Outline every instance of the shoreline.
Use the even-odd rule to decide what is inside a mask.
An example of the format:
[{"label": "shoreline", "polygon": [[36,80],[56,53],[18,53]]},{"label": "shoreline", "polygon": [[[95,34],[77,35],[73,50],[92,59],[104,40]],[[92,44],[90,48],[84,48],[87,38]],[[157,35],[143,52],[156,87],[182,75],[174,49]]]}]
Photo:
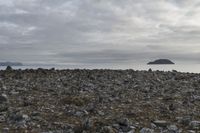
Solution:
[{"label": "shoreline", "polygon": [[129,69],[125,70],[95,69],[92,70],[88,69],[67,69],[63,70],[49,69],[28,69],[24,70],[0,70],[0,128],[2,132],[11,132],[56,133],[60,133],[64,132],[75,133],[83,132],[88,133],[93,133],[97,132],[101,133],[136,132],[144,133],[149,132],[181,132],[200,131],[200,74],[196,73],[184,73],[175,71],[142,71]]},{"label": "shoreline", "polygon": [[[188,73],[186,72],[193,73],[200,73],[200,64],[184,64],[166,65],[155,65],[137,64],[132,64],[131,67],[129,66],[124,65],[120,66],[113,66],[115,65],[109,66],[98,66],[100,67],[94,66],[84,66],[62,65],[58,65],[52,66],[54,65],[47,66],[49,65],[45,66],[26,66],[26,65],[21,67],[13,66],[11,67],[16,70],[16,69],[20,70],[19,69],[23,70],[28,69],[32,69],[37,70],[38,68],[45,69],[51,69],[53,68],[58,70],[69,69],[69,70],[80,69],[98,70],[101,69],[106,70],[104,69],[115,70],[130,70],[147,71],[151,68],[154,71],[158,71],[156,70],[163,71],[170,71],[175,70],[179,72]],[[4,70],[7,68],[5,67],[0,67],[0,70]]]},{"label": "shoreline", "polygon": [[[62,68],[50,67],[46,68],[42,67],[28,68],[20,68],[10,67],[12,68],[11,71],[43,71],[41,70],[46,71],[83,71],[81,70],[86,71],[128,71],[145,72],[150,72],[148,71],[155,72],[170,72],[168,73],[173,72],[189,74],[200,74],[200,72],[195,72],[183,71],[175,70],[177,69],[165,70],[153,69],[149,66],[160,66],[158,65],[147,65],[150,67],[147,69],[142,69],[138,70],[140,69],[127,68],[123,69],[122,67],[122,69],[118,68]],[[7,67],[3,67],[3,68],[0,67],[1,68],[0,70],[1,72],[6,71]]]}]

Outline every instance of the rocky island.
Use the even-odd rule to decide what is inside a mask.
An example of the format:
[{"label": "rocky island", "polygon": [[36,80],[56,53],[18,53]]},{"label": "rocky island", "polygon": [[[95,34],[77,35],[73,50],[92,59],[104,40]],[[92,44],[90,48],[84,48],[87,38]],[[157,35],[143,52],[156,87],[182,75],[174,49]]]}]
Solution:
[{"label": "rocky island", "polygon": [[0,66],[23,66],[23,64],[19,62],[0,62]]},{"label": "rocky island", "polygon": [[149,62],[148,65],[157,64],[176,64],[168,59],[159,59],[152,62]]},{"label": "rocky island", "polygon": [[113,70],[57,70],[53,69],[49,70],[43,69],[31,70],[33,69],[21,70],[6,69],[8,70],[0,70],[0,132],[5,133],[162,133],[198,133],[200,130],[200,74],[182,73],[175,71],[168,72],[158,71]]}]

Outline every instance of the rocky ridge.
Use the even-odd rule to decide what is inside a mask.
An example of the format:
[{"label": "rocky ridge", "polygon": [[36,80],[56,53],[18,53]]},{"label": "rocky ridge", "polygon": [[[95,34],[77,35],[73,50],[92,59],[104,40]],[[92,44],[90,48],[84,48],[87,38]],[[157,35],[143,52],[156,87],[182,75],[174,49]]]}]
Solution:
[{"label": "rocky ridge", "polygon": [[53,69],[49,70],[42,69],[32,70],[15,70],[10,69],[0,71],[0,132],[5,133],[162,133],[200,133],[200,74],[188,73],[182,73],[175,71],[168,72],[156,71],[112,70],[57,70]]}]

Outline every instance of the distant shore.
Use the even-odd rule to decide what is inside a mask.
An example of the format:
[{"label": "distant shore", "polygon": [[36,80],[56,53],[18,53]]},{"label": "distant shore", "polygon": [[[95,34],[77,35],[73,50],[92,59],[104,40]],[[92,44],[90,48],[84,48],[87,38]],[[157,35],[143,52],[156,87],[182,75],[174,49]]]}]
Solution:
[{"label": "distant shore", "polygon": [[0,66],[23,66],[23,64],[19,62],[0,62]]},{"label": "distant shore", "polygon": [[9,70],[0,70],[0,131],[17,132],[38,132],[36,133],[51,132],[55,133],[65,132],[76,133],[80,132],[93,133],[97,132],[99,133],[138,132],[143,133],[144,131],[157,132],[165,131],[168,132],[179,132],[200,131],[200,88],[200,74],[182,73],[175,71],[166,72],[158,71],[152,71],[116,70],[87,70],[81,69],[71,70],[39,69],[35,70],[31,69],[23,70]]},{"label": "distant shore", "polygon": [[[23,66],[13,66],[11,67],[15,70],[22,69],[20,70],[33,69],[35,70],[39,68],[46,69],[50,69],[55,68],[57,70],[61,70],[68,69],[72,70],[77,69],[82,69],[86,68],[90,70],[97,69],[103,69],[120,70],[127,70],[131,69],[143,71],[148,70],[151,68],[154,71],[158,71],[156,70],[163,71],[170,71],[175,70],[181,72],[188,73],[186,72],[193,73],[200,73],[200,64],[184,64],[178,63],[174,65],[148,65],[144,63],[140,64],[135,64],[127,66],[117,66],[113,65],[107,66],[87,66],[69,65],[28,65],[24,64]],[[6,68],[6,66],[0,66],[0,70],[5,70]]]}]

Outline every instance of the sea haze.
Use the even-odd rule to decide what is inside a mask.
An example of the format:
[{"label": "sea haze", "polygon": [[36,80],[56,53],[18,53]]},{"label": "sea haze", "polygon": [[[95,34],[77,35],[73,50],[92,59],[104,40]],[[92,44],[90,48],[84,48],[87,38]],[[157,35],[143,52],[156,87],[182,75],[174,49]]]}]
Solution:
[{"label": "sea haze", "polygon": [[[87,65],[89,66],[83,65],[34,65],[16,66],[11,67],[14,69],[36,69],[40,68],[49,69],[53,68],[58,69],[116,69],[121,69],[125,70],[125,69],[142,70],[149,70],[150,68],[155,71],[157,70],[164,71],[169,71],[176,70],[180,72],[198,73],[200,73],[200,64],[184,64],[166,65],[148,65],[144,64],[140,63],[142,64],[133,64],[130,66],[131,65],[126,66],[128,65],[110,65],[111,66],[107,65],[105,66],[101,65],[95,66],[97,65]],[[0,66],[0,70],[4,70],[7,68],[4,66]]]}]

